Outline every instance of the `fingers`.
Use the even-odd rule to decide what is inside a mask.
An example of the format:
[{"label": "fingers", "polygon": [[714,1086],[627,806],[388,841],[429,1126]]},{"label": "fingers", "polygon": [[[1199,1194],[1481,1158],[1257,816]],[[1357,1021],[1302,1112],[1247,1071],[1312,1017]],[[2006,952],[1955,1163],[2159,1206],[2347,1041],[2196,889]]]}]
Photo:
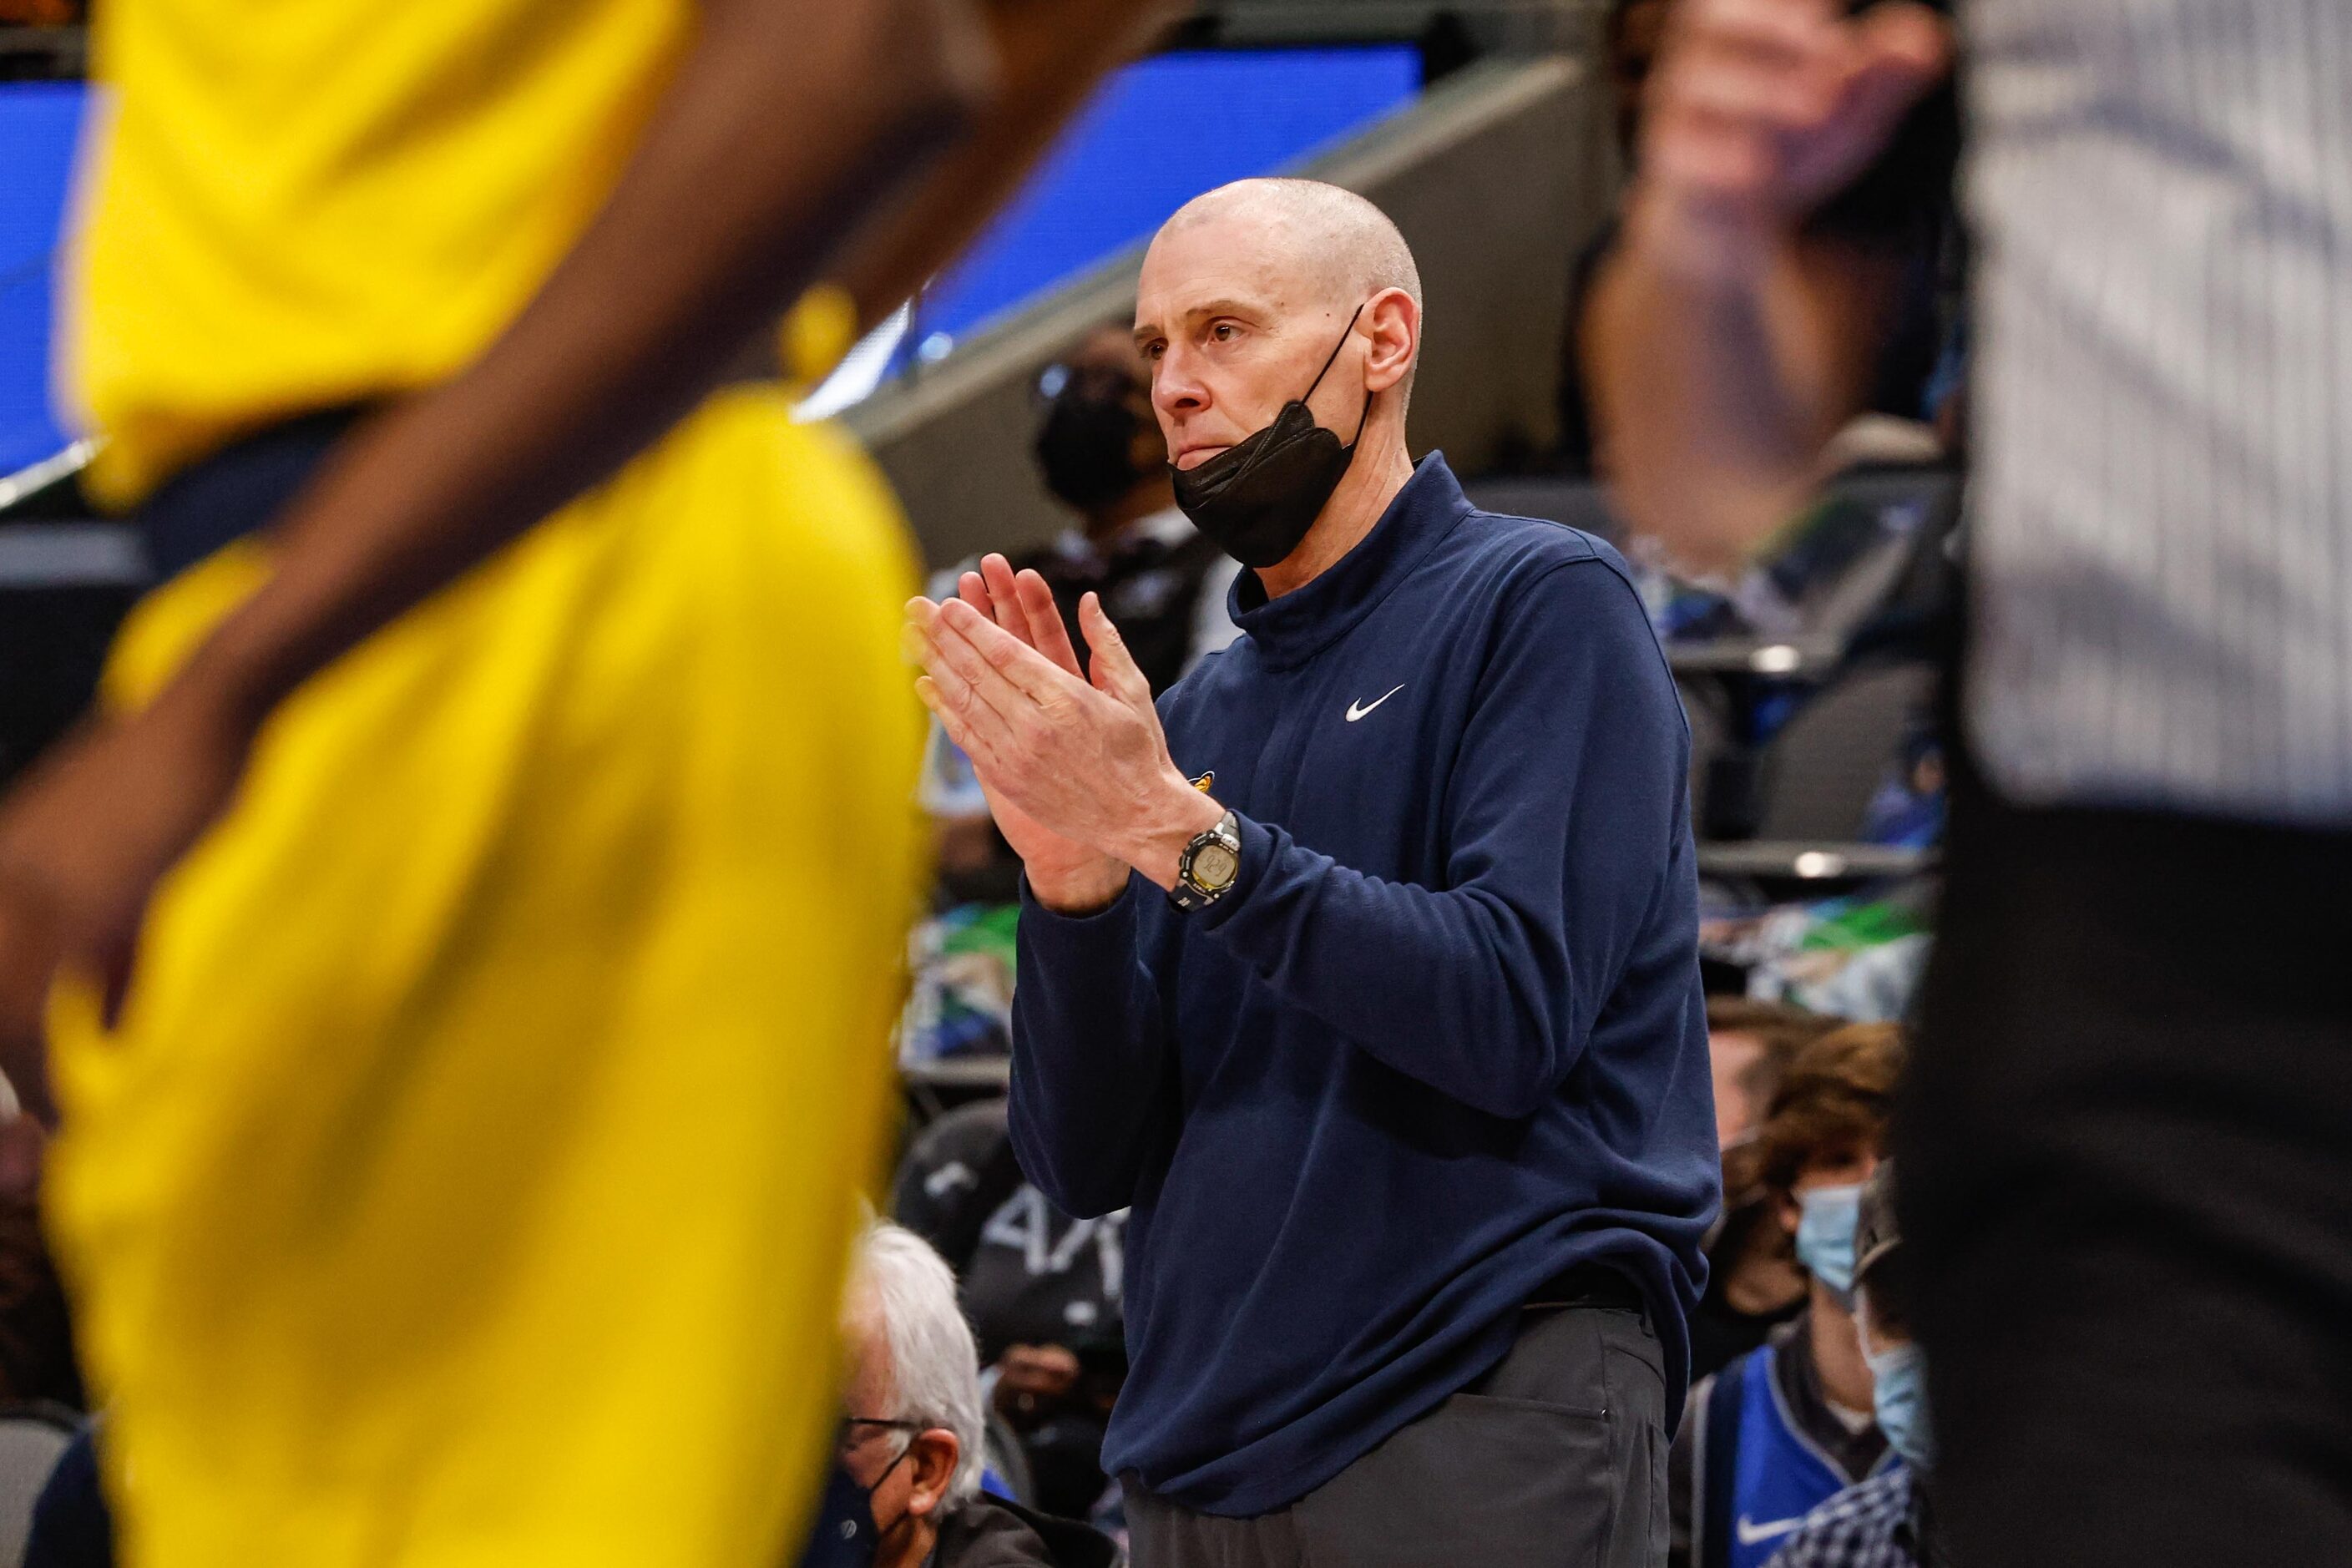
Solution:
[{"label": "fingers", "polygon": [[1155,710],[1149,685],[1101,605],[1098,596],[1089,591],[1080,602],[1080,623],[1091,653],[1091,679],[1094,686],[1133,708],[1148,711]]},{"label": "fingers", "polygon": [[992,552],[982,557],[981,569],[996,624],[1025,643],[1034,644],[1033,626],[1016,589],[1015,575],[1006,558],[1000,553]]},{"label": "fingers", "polygon": [[1908,69],[1927,84],[1940,80],[1952,64],[1954,39],[1949,25],[1933,10],[1912,0],[1885,0],[1856,20],[1862,52],[1879,63]]},{"label": "fingers", "polygon": [[[973,758],[995,754],[1011,744],[1011,731],[1003,712],[989,702],[976,678],[992,671],[960,638],[944,633],[942,624],[950,612],[977,621],[979,613],[953,600],[944,606],[919,598],[908,602],[907,610],[925,673],[914,683],[919,699],[940,720],[953,742]],[[989,684],[1014,690],[999,678]],[[961,650],[958,658],[948,657],[950,647]]]},{"label": "fingers", "polygon": [[1015,580],[1015,590],[1027,616],[1031,630],[1030,644],[1049,660],[1072,676],[1084,679],[1084,672],[1059,608],[1042,575],[1033,570],[1021,572]]},{"label": "fingers", "polygon": [[1054,667],[1043,655],[992,621],[983,618],[966,603],[943,607],[933,639],[934,647],[968,679],[974,683],[999,710],[1012,716],[1011,697],[996,689],[1000,680],[1039,706],[1050,709],[1066,707],[1080,689],[1071,675]]},{"label": "fingers", "polygon": [[1650,87],[1641,169],[1644,183],[1681,198],[1785,217],[1811,209],[1865,165],[1902,112],[1941,77],[1949,61],[1949,36],[1942,21],[1912,0],[1890,0],[1852,21],[1827,0],[1685,0]]},{"label": "fingers", "polygon": [[958,597],[982,615],[992,617],[998,613],[983,575],[975,570],[961,573],[958,581]]},{"label": "fingers", "polygon": [[1950,66],[1952,41],[1950,31],[1937,15],[1908,2],[1896,4],[1881,4],[1856,22],[1854,59],[1845,82],[1843,111],[1853,118],[1862,133],[1873,140],[1884,137],[1912,107],[1943,79]]},{"label": "fingers", "polygon": [[978,572],[965,572],[960,581],[960,596],[963,602],[1024,643],[1032,640],[1026,615],[1014,590],[1013,572],[1008,561],[1001,553],[992,552],[982,557]]}]

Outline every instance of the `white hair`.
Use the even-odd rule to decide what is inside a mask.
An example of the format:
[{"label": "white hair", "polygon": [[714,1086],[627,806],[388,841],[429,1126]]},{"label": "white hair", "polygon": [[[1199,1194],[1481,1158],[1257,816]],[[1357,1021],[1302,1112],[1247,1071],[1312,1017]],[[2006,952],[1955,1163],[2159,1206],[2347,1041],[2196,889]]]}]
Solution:
[{"label": "white hair", "polygon": [[[984,1431],[975,1337],[960,1307],[953,1273],[940,1254],[921,1237],[898,1225],[877,1221],[866,1231],[860,1245],[856,1278],[864,1306],[875,1315],[876,1341],[887,1353],[892,1407],[880,1415],[952,1431],[960,1444],[959,1458],[949,1486],[947,1506],[950,1510],[979,1494]],[[912,1435],[900,1434],[902,1452]]]}]

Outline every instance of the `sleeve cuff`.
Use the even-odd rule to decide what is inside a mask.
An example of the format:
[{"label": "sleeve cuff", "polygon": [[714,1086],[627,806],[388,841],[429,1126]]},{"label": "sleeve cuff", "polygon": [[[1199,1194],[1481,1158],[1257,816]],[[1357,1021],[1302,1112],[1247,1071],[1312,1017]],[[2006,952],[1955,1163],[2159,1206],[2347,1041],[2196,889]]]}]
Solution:
[{"label": "sleeve cuff", "polygon": [[1099,909],[1074,915],[1055,910],[1036,898],[1024,869],[1018,883],[1022,924],[1025,927],[1034,923],[1042,929],[1066,929],[1076,934],[1089,927],[1104,927],[1132,912],[1138,897],[1135,876],[1131,871],[1125,886],[1112,901]]},{"label": "sleeve cuff", "polygon": [[1246,905],[1254,889],[1266,878],[1278,849],[1278,840],[1270,829],[1235,810],[1234,814],[1241,842],[1240,870],[1234,885],[1226,894],[1192,917],[1204,930],[1216,931]]}]

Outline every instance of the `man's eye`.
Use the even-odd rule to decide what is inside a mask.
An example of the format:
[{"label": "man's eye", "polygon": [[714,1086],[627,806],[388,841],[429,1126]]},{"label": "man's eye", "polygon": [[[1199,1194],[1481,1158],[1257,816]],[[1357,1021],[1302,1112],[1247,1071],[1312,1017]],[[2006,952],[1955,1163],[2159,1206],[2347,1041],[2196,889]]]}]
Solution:
[{"label": "man's eye", "polygon": [[1212,328],[1211,334],[1213,340],[1219,342],[1230,342],[1235,333],[1234,324],[1227,322],[1219,322]]}]

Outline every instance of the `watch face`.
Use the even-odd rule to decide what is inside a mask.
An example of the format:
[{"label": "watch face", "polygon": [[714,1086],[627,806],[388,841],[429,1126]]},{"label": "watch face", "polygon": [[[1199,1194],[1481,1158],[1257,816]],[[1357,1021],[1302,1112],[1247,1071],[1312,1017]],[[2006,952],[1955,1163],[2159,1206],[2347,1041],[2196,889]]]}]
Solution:
[{"label": "watch face", "polygon": [[1221,842],[1202,846],[1193,855],[1191,867],[1191,878],[1200,887],[1209,889],[1221,889],[1234,882],[1238,871],[1238,858],[1234,850]]}]

